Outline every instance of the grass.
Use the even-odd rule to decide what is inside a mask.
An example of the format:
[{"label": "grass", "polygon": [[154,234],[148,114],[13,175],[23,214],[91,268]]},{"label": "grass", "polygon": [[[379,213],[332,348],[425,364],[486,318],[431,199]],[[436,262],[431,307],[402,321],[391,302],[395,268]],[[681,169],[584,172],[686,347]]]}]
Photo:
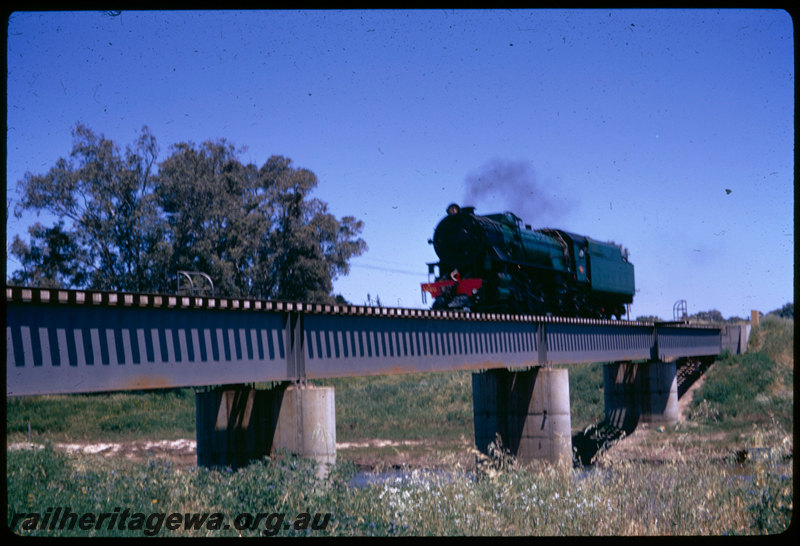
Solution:
[{"label": "grass", "polygon": [[[347,486],[354,470],[346,464],[338,466],[325,480],[314,479],[312,466],[302,459],[283,457],[260,461],[232,474],[199,468],[177,469],[164,462],[130,463],[101,458],[88,464],[84,459],[47,448],[36,451],[10,451],[8,463],[9,522],[17,514],[46,511],[46,507],[69,507],[73,513],[111,513],[125,509],[143,513],[150,522],[151,514],[219,513],[230,524],[238,514],[282,513],[292,522],[301,514],[331,514],[330,524],[323,530],[279,528],[280,535],[570,535],[682,535],[776,533],[786,529],[792,512],[791,476],[782,475],[779,456],[755,463],[743,477],[732,467],[701,462],[672,461],[659,466],[607,461],[604,470],[581,474],[571,469],[544,464],[469,474],[455,468],[447,475],[415,471],[405,480],[386,481],[359,488]],[[102,526],[85,531],[77,529],[25,529],[19,516],[16,529],[24,535],[109,536],[141,536],[148,528],[132,529]],[[159,535],[194,536],[259,535],[263,528],[241,529],[158,530]]]},{"label": "grass", "polygon": [[7,398],[7,431],[10,440],[19,441],[28,436],[30,426],[30,440],[73,441],[114,441],[147,438],[171,439],[195,437],[195,405],[193,389],[172,389],[162,391],[123,392],[77,395],[55,395]]},{"label": "grass", "polygon": [[704,383],[695,395],[691,405],[690,421],[713,428],[726,429],[764,425],[776,419],[780,427],[791,431],[793,422],[793,320],[767,316],[759,327],[751,332],[748,352],[742,355],[732,355],[715,363],[706,374]]},{"label": "grass", "polygon": [[[473,435],[472,372],[428,373],[321,380],[315,384],[334,386],[336,395],[337,441],[348,442],[378,438],[390,440],[420,440],[431,439],[450,441]],[[162,391],[125,392],[79,395],[51,395],[7,399],[7,431],[12,441],[20,441],[27,436],[29,424],[31,440],[48,439],[54,441],[116,441],[147,437],[166,439],[195,437],[195,406],[193,389],[171,389]],[[570,389],[573,428],[578,429],[603,418],[602,363],[570,366]]]},{"label": "grass", "polygon": [[[688,421],[656,438],[659,443],[642,449],[671,449],[676,455],[657,464],[633,461],[614,449],[602,453],[592,471],[541,464],[522,466],[513,460],[482,457],[477,469],[461,466],[455,454],[441,456],[446,473],[415,471],[405,479],[354,487],[349,484],[357,468],[343,459],[325,479],[317,479],[312,463],[282,453],[235,472],[179,467],[159,458],[145,462],[66,452],[50,447],[50,443],[65,440],[172,439],[194,437],[194,397],[192,389],[103,395],[35,397],[7,400],[8,442],[26,439],[29,422],[33,441],[45,447],[7,450],[8,522],[17,514],[43,513],[50,507],[69,507],[72,512],[114,513],[115,507],[143,513],[222,513],[230,524],[239,513],[284,513],[290,525],[272,529],[282,535],[683,535],[774,534],[786,530],[792,515],[793,321],[767,319],[752,335],[751,353],[727,357],[710,367],[692,405]],[[472,435],[471,374],[423,374],[329,380],[336,390],[337,441],[355,441],[379,438],[399,440],[449,440]],[[570,366],[570,390],[574,431],[603,418],[602,365]],[[151,522],[151,534],[185,536],[259,535],[266,528],[173,530],[155,526],[159,518],[149,519],[133,530],[105,525],[90,530],[32,529],[32,520],[19,517],[13,531],[25,535],[126,535],[142,537]],[[694,457],[685,442],[702,447],[706,438],[717,432],[727,433],[727,458]],[[332,515],[324,529],[303,528],[303,516]]]},{"label": "grass", "polygon": [[584,429],[590,425],[604,420],[603,363],[590,363],[587,364],[564,365],[568,370],[569,378],[571,427],[573,432]]},{"label": "grass", "polygon": [[377,377],[359,377],[323,380],[316,383],[334,387],[336,396],[337,441],[352,441],[377,438],[393,440],[424,439],[453,439],[473,432],[471,372],[458,372],[454,373],[428,373],[396,375]]}]

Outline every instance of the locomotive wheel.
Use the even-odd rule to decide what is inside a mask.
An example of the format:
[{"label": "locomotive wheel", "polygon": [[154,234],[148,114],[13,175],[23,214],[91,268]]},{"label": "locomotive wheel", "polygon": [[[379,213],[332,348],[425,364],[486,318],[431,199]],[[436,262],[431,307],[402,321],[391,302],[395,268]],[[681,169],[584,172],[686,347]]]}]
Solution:
[{"label": "locomotive wheel", "polygon": [[515,279],[514,288],[514,297],[512,301],[513,311],[518,314],[537,315],[543,315],[546,309],[546,305],[544,291],[540,284],[537,283],[531,284],[519,277]]},{"label": "locomotive wheel", "polygon": [[587,301],[581,310],[579,316],[586,318],[601,319],[605,318],[604,314],[601,310],[595,303],[591,301]]},{"label": "locomotive wheel", "polygon": [[449,299],[443,295],[436,298],[432,306],[432,310],[455,310],[470,311],[470,302],[468,297],[464,295],[459,295]]},{"label": "locomotive wheel", "polygon": [[573,316],[578,317],[583,316],[584,310],[587,306],[586,297],[585,293],[582,292],[575,295],[573,299]]},{"label": "locomotive wheel", "polygon": [[559,314],[562,316],[576,317],[580,315],[580,310],[581,308],[578,296],[572,293],[566,282],[559,276],[557,277],[556,294],[556,308]]},{"label": "locomotive wheel", "polygon": [[532,295],[532,306],[531,313],[535,315],[546,315],[547,307],[545,291],[541,284],[535,283]]}]

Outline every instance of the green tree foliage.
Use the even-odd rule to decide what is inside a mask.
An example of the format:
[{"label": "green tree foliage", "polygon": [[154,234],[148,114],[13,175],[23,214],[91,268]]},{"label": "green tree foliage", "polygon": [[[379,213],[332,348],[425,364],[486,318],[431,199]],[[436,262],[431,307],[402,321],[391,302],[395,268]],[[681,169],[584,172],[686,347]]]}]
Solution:
[{"label": "green tree foliage", "polygon": [[207,142],[198,147],[190,143],[183,143],[173,146],[171,155],[159,165],[158,201],[168,220],[172,254],[168,270],[175,273],[179,270],[203,271],[212,277],[217,294],[232,296],[260,296],[259,281],[253,281],[254,277],[263,274],[257,250],[268,230],[265,213],[270,207],[263,192],[258,191],[255,166],[244,166],[237,160],[234,148],[223,140],[215,143]]},{"label": "green tree foliage", "polygon": [[741,317],[735,316],[731,316],[725,319],[720,311],[713,309],[706,311],[702,311],[692,315],[689,317],[691,321],[715,324],[735,324],[745,321]]},{"label": "green tree foliage", "polygon": [[[46,211],[58,218],[57,227],[31,230],[32,246],[16,240],[10,251],[23,265],[23,271],[15,273],[10,280],[21,284],[53,285],[101,289],[162,292],[175,290],[177,270],[200,271],[212,276],[216,294],[226,296],[331,301],[332,281],[349,270],[348,260],[364,252],[367,244],[358,237],[364,224],[349,215],[339,220],[329,213],[325,203],[309,196],[319,182],[312,171],[293,167],[290,158],[271,156],[261,168],[240,162],[237,150],[224,140],[200,144],[180,143],[171,147],[169,156],[155,168],[158,149],[155,139],[145,126],[134,145],[123,152],[111,141],[77,124],[70,159],[59,159],[46,175],[27,174],[19,184],[22,197],[16,215],[25,210]],[[64,220],[71,222],[71,229],[63,229]]]},{"label": "green tree foliage", "polygon": [[[21,210],[48,211],[62,222],[66,219],[72,222],[71,234],[83,252],[73,259],[85,260],[88,273],[88,286],[97,289],[122,290],[157,290],[165,288],[164,263],[168,248],[164,246],[164,224],[153,201],[151,173],[158,151],[155,139],[145,126],[134,145],[123,152],[111,141],[95,134],[85,126],[78,124],[73,132],[73,148],[69,159],[62,158],[44,175],[26,173],[20,184],[21,199],[17,213],[21,217]],[[83,285],[75,277],[69,285]],[[33,278],[41,277],[40,273],[30,272]],[[19,245],[16,250],[25,252]]]},{"label": "green tree foliage", "polygon": [[699,322],[718,323],[723,323],[726,321],[720,311],[713,309],[714,310],[702,311],[697,313],[690,316],[690,320]]},{"label": "green tree foliage", "polygon": [[348,216],[338,220],[328,212],[326,203],[309,197],[309,193],[318,185],[317,177],[309,170],[292,168],[290,159],[280,156],[271,156],[258,173],[262,186],[270,197],[272,205],[270,220],[271,233],[266,243],[265,253],[269,258],[269,270],[272,283],[271,297],[315,301],[328,301],[332,288],[332,281],[340,274],[347,274],[349,257],[362,254],[366,247],[365,241],[355,238],[363,227],[362,222]]},{"label": "green tree foliage", "polygon": [[782,318],[793,318],[794,311],[793,310],[793,301],[785,304],[779,309],[773,310],[767,314],[773,314],[778,316]]},{"label": "green tree foliage", "polygon": [[30,246],[16,235],[9,251],[19,258],[22,268],[11,275],[10,284],[56,288],[67,286],[83,286],[88,276],[86,269],[86,257],[78,244],[74,233],[64,231],[62,221],[50,228],[46,228],[37,222],[27,230],[31,238]]}]

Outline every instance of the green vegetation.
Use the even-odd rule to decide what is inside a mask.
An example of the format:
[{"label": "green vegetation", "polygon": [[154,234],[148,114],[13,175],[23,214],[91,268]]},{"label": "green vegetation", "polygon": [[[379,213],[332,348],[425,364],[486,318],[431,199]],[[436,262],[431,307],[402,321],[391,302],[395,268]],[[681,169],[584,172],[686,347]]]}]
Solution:
[{"label": "green vegetation", "polygon": [[337,441],[352,441],[377,438],[395,440],[457,438],[464,435],[471,436],[473,432],[471,372],[409,374],[375,377],[360,377],[324,380],[320,384],[334,386],[336,395],[336,405]]},{"label": "green vegetation", "polygon": [[690,420],[707,427],[731,429],[767,424],[774,419],[784,429],[791,430],[793,419],[793,320],[770,315],[762,320],[760,327],[754,328],[750,335],[748,352],[742,355],[732,355],[715,363],[707,373],[703,384],[692,401]]},{"label": "green vegetation", "polygon": [[[687,422],[657,435],[646,449],[676,453],[655,463],[624,456],[614,448],[600,454],[592,471],[538,464],[521,466],[511,459],[480,456],[479,465],[467,468],[459,464],[455,453],[438,461],[448,472],[410,471],[405,480],[376,481],[358,488],[350,483],[357,469],[343,458],[325,479],[316,479],[313,464],[281,453],[235,472],[182,467],[160,458],[141,463],[118,458],[64,452],[48,444],[66,438],[110,441],[116,438],[176,438],[193,436],[194,399],[191,389],[161,392],[12,399],[7,402],[9,443],[23,441],[30,420],[33,441],[46,447],[7,451],[8,522],[18,513],[43,512],[49,507],[69,506],[72,512],[112,512],[118,507],[144,513],[223,513],[230,521],[239,513],[283,512],[289,520],[300,514],[332,514],[325,530],[279,528],[282,535],[670,535],[775,534],[786,530],[792,515],[793,320],[767,316],[752,334],[749,354],[724,357],[710,368],[695,396]],[[377,438],[430,440],[472,435],[471,375],[467,372],[455,374],[422,374],[328,380],[336,388],[338,441],[353,441]],[[598,421],[602,416],[602,369],[601,365],[570,366],[573,430]],[[14,531],[27,535],[144,535],[144,529],[26,530],[19,519]],[[265,527],[257,529],[159,530],[159,536],[197,536],[258,535]],[[709,457],[703,450],[709,437],[722,433],[727,439],[723,457]]]},{"label": "green vegetation", "polygon": [[323,201],[310,197],[319,180],[311,170],[294,167],[288,157],[270,156],[261,167],[240,161],[241,152],[223,139],[198,145],[188,142],[172,145],[169,156],[157,163],[159,148],[154,135],[144,126],[135,143],[122,151],[114,142],[78,123],[73,132],[73,148],[68,158],[61,158],[44,174],[27,173],[18,183],[20,198],[12,210],[20,218],[25,211],[46,212],[58,220],[50,228],[37,223],[29,228],[30,244],[16,236],[6,250],[22,268],[11,273],[8,284],[47,287],[174,293],[179,271],[203,272],[211,277],[216,296],[332,301],[332,280],[349,270],[349,259],[366,251],[366,244],[359,236],[364,223],[350,216],[335,219]]},{"label": "green vegetation", "polygon": [[589,425],[596,424],[604,419],[603,363],[598,363],[567,365],[560,366],[568,369],[569,377],[571,427],[573,431],[585,429]]},{"label": "green vegetation", "polygon": [[195,405],[193,389],[173,389],[164,391],[122,392],[79,395],[60,395],[12,398],[7,398],[7,431],[10,441],[21,441],[26,438],[30,426],[30,440],[35,441],[116,441],[140,438],[177,439],[195,436]]},{"label": "green vegetation", "polygon": [[[786,529],[792,513],[791,476],[782,476],[778,467],[781,453],[751,465],[743,477],[736,469],[707,462],[668,462],[659,466],[624,462],[582,475],[570,469],[546,465],[479,472],[476,477],[457,468],[447,475],[414,471],[406,480],[377,482],[362,488],[347,485],[355,470],[348,464],[340,464],[327,478],[319,481],[306,461],[283,457],[258,462],[233,474],[196,468],[178,469],[165,462],[131,463],[110,459],[86,460],[47,448],[36,451],[11,451],[8,458],[9,522],[15,514],[68,505],[72,512],[112,513],[117,507],[143,513],[222,513],[229,523],[239,513],[279,512],[291,519],[301,513],[332,513],[330,524],[324,531],[279,530],[281,535],[303,534],[360,535],[678,535],[776,533]],[[19,531],[26,535],[117,535],[142,536],[143,531],[103,527],[89,531],[63,529]],[[160,530],[160,535],[197,536],[223,536],[240,534],[236,529]],[[264,527],[240,531],[245,535],[258,535]]]}]

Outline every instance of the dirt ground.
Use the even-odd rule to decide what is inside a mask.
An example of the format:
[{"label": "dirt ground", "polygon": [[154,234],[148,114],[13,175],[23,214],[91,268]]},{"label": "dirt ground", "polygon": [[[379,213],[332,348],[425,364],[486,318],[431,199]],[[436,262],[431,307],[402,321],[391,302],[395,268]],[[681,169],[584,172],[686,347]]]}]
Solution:
[{"label": "dirt ground", "polygon": [[[341,460],[352,461],[359,469],[379,471],[394,468],[449,468],[458,463],[465,468],[474,465],[474,455],[470,454],[468,442],[464,439],[463,446],[458,446],[450,442],[443,444],[419,441],[395,441],[377,439],[369,441],[337,443],[337,457]],[[168,459],[174,466],[186,468],[197,465],[197,447],[195,439],[177,439],[179,440],[82,443],[53,443],[54,448],[68,452],[119,458],[132,461],[142,462],[155,459]],[[21,442],[8,445],[8,450],[29,449],[41,449],[43,445]]]},{"label": "dirt ground", "polygon": [[[133,461],[145,461],[149,459],[168,459],[177,466],[185,467],[196,466],[197,462],[196,447],[196,441],[188,439],[178,439],[178,440],[107,442],[83,443],[54,443],[53,447],[72,453],[79,453],[89,455],[99,455],[107,457],[116,457]],[[15,443],[8,445],[8,450],[23,449],[34,449],[44,447],[38,444],[26,443]]]}]

